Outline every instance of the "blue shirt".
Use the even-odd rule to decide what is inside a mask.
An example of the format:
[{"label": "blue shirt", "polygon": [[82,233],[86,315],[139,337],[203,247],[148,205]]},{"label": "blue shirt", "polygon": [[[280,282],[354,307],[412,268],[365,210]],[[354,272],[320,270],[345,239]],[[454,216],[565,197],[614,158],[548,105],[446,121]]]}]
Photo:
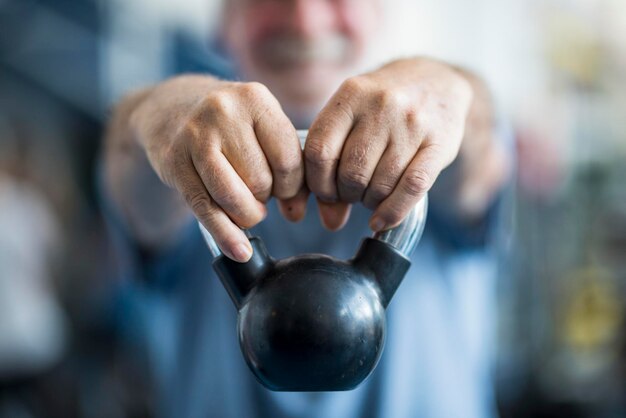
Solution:
[{"label": "blue shirt", "polygon": [[[125,235],[123,228],[114,228],[117,253],[117,273],[123,278],[126,301],[125,320],[145,348],[157,387],[158,412],[163,417],[260,417],[352,418],[361,417],[442,417],[490,417],[496,415],[491,376],[495,311],[495,257],[482,246],[460,249],[445,244],[429,226],[411,259],[413,264],[387,310],[388,329],[385,349],[378,367],[362,385],[353,391],[328,393],[290,393],[272,392],[259,385],[248,368],[239,350],[236,329],[236,310],[211,267],[212,258],[195,223],[191,223],[176,245],[160,254],[143,255]],[[292,224],[281,217],[274,202],[270,202],[268,218],[254,229],[273,256],[279,258],[306,252],[318,252],[349,259],[363,238],[369,234],[367,223],[369,210],[356,205],[347,226],[334,234],[321,227],[312,198],[306,216],[302,223]]]},{"label": "blue shirt", "polygon": [[[412,257],[412,266],[387,309],[387,338],[382,358],[372,375],[357,389],[347,392],[297,393],[271,392],[260,385],[248,369],[238,346],[236,327],[236,310],[212,269],[212,258],[195,223],[191,222],[176,244],[159,254],[146,255],[132,242],[106,196],[103,200],[110,223],[115,250],[115,273],[123,284],[123,321],[146,352],[156,385],[158,414],[163,417],[276,418],[296,417],[301,418],[488,418],[496,415],[492,377],[493,345],[496,313],[495,296],[496,260],[486,244],[490,215],[479,227],[468,229],[456,224],[436,199],[431,199],[431,210],[424,235]],[[306,218],[298,224],[289,223],[280,216],[274,201],[270,201],[268,218],[254,229],[264,241],[271,255],[277,258],[308,252],[324,253],[341,258],[351,258],[362,238],[371,234],[366,224],[371,212],[359,205],[354,206],[349,222],[341,231],[332,233],[323,229],[318,218],[314,200],[310,199]],[[188,64],[178,55],[176,72],[191,68],[221,73],[208,65],[217,61]]]}]

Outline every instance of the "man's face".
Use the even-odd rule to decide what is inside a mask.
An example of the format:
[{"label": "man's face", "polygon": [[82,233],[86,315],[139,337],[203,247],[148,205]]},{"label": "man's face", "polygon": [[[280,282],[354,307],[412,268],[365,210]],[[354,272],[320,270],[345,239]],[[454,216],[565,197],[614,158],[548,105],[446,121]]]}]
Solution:
[{"label": "man's face", "polygon": [[379,0],[227,0],[224,32],[229,49],[237,63],[242,74],[246,79],[262,82],[270,88],[297,125],[307,124],[342,81],[357,70],[365,52],[366,45],[378,28],[380,16]]}]

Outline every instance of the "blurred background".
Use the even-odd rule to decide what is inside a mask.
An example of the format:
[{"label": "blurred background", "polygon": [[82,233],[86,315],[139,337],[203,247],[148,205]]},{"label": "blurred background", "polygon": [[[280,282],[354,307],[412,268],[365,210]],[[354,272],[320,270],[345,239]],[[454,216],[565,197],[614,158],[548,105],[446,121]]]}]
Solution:
[{"label": "blurred background", "polygon": [[[384,2],[388,25],[370,65],[403,55],[427,54],[465,66],[481,74],[492,87],[502,118],[514,129],[518,171],[512,220],[506,226],[511,248],[502,258],[497,399],[502,417],[626,417],[626,104],[626,3],[622,0],[473,0],[395,0]],[[140,345],[141,328],[135,324],[138,307],[126,296],[125,283],[112,281],[108,272],[110,247],[99,209],[96,176],[100,143],[111,106],[127,91],[178,73],[213,66],[219,74],[219,57],[211,57],[211,38],[219,22],[219,0],[0,0],[0,417],[151,417],[154,405],[150,378]]]}]

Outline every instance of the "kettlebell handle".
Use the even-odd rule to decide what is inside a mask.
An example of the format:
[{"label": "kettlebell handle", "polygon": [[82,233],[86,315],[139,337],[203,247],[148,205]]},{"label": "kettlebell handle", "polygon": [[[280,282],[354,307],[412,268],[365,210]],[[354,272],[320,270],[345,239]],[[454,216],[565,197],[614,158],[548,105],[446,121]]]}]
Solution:
[{"label": "kettlebell handle", "polygon": [[[394,228],[387,230],[374,233],[372,238],[389,245],[409,259],[422,235],[426,221],[428,205],[428,198],[426,194],[408,214],[401,224]],[[210,251],[215,258],[221,256],[222,252],[212,236],[201,223],[198,222],[199,227]],[[308,130],[298,130],[297,132],[302,148],[304,148]],[[248,230],[244,230],[247,237],[252,238]]]}]

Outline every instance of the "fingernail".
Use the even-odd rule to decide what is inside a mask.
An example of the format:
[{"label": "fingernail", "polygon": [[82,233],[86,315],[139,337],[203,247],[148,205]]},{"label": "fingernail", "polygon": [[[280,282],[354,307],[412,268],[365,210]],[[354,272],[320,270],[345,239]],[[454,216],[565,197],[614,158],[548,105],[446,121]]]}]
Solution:
[{"label": "fingernail", "polygon": [[235,245],[233,249],[232,248],[233,255],[237,261],[242,262],[247,262],[250,258],[252,255],[252,248],[248,245],[242,244],[244,243],[240,243]]},{"label": "fingernail", "polygon": [[385,223],[381,218],[377,217],[373,217],[370,221],[370,226],[373,231],[377,232],[383,230],[385,227]]}]

